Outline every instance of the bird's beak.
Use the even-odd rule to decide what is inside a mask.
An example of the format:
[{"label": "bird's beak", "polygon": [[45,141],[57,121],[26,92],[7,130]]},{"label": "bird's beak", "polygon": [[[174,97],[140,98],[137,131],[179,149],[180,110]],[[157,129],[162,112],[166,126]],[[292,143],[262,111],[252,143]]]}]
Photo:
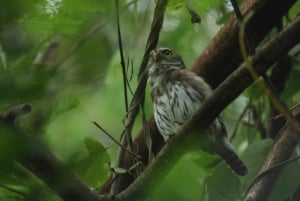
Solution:
[{"label": "bird's beak", "polygon": [[150,58],[154,61],[158,60],[157,59],[158,54],[157,53],[155,50],[152,50],[150,53]]}]

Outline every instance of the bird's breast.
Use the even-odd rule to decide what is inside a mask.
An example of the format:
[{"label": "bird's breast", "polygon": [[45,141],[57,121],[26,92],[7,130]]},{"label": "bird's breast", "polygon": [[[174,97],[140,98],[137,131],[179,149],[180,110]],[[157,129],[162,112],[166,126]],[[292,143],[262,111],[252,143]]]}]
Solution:
[{"label": "bird's breast", "polygon": [[152,102],[155,102],[155,100],[163,95],[162,89],[158,87],[153,87],[151,90],[151,94],[150,92]]}]

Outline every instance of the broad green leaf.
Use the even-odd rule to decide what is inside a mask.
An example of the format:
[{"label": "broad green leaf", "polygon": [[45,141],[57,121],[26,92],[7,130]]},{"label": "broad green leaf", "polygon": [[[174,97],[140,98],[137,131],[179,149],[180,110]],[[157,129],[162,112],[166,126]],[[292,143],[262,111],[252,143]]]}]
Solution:
[{"label": "broad green leaf", "polygon": [[293,19],[298,15],[299,15],[300,3],[299,1],[296,1],[292,8],[289,10],[289,16],[292,20]]},{"label": "broad green leaf", "polygon": [[85,138],[84,141],[86,148],[88,151],[88,156],[82,160],[78,162],[75,168],[75,169],[85,182],[91,186],[91,187],[96,188],[100,187],[103,182],[108,178],[108,173],[109,173],[107,164],[109,161],[109,156],[102,144],[101,144],[97,141],[91,138]]},{"label": "broad green leaf", "polygon": [[[300,169],[299,160],[290,163],[285,166],[282,172],[278,178],[276,183],[268,200],[269,201],[277,201],[288,200],[288,199],[291,195],[298,187],[300,183]],[[296,154],[293,154],[292,158],[296,157]]]},{"label": "broad green leaf", "polygon": [[206,193],[203,191],[204,187],[203,181],[207,173],[195,163],[192,159],[200,154],[195,152],[196,153],[189,153],[184,155],[168,173],[165,179],[157,178],[152,178],[156,180],[158,186],[156,190],[152,195],[154,198],[149,200],[162,201],[170,200],[179,201],[183,201],[202,200],[198,198],[205,195],[202,194]]},{"label": "broad green leaf", "polygon": [[222,160],[213,155],[202,151],[198,154],[193,155],[192,161],[194,161],[198,166],[202,168],[208,173],[212,173],[215,169],[215,168],[221,161]]},{"label": "broad green leaf", "polygon": [[210,201],[228,201],[239,200],[241,197],[241,184],[239,179],[237,175],[235,175],[224,163],[219,165],[213,175],[209,176],[206,181],[208,196]]},{"label": "broad green leaf", "polygon": [[248,169],[248,175],[246,175],[245,180],[246,182],[244,183],[249,183],[257,174],[263,164],[264,161],[268,154],[270,149],[271,149],[273,142],[274,141],[270,139],[266,139],[261,141],[260,141],[250,145],[245,151],[242,157],[242,159],[245,163]]}]

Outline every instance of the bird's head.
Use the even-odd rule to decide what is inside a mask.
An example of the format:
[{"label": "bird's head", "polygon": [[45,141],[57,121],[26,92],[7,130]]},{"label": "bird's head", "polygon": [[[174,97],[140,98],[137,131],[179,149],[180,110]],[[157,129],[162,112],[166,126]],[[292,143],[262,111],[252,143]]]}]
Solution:
[{"label": "bird's head", "polygon": [[170,71],[183,69],[186,67],[185,66],[184,62],[179,54],[172,50],[168,48],[158,48],[152,50],[148,61],[148,75],[151,76],[157,76]]}]

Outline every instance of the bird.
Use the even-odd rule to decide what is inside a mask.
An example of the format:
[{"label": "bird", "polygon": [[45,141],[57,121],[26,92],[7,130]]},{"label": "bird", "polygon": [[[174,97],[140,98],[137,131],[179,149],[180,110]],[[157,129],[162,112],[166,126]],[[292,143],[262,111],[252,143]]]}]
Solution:
[{"label": "bird", "polygon": [[[170,138],[178,133],[186,121],[194,115],[200,108],[205,100],[212,94],[212,90],[209,84],[201,77],[187,69],[181,55],[171,49],[162,47],[151,50],[147,65],[147,69],[148,77],[147,81],[151,88],[151,92],[150,93],[153,106],[154,119],[160,133],[166,143]],[[218,116],[208,127],[205,134],[206,139],[204,144],[206,144],[202,149],[205,151],[215,154],[222,158],[227,164],[237,175],[244,176],[248,173],[247,167],[238,156],[235,152],[227,137],[227,132],[224,124],[222,118]]]}]

